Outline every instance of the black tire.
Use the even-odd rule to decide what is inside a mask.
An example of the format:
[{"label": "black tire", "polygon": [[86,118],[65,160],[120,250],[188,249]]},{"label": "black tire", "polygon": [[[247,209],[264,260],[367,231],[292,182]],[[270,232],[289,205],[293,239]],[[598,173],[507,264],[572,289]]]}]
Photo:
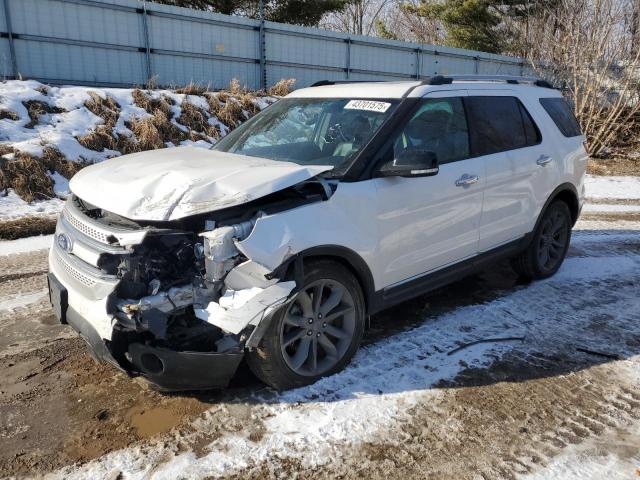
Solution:
[{"label": "black tire", "polygon": [[[365,303],[359,283],[351,272],[343,265],[332,260],[319,259],[305,264],[304,287],[275,313],[257,349],[247,354],[247,363],[255,375],[266,384],[278,390],[285,390],[310,384],[325,376],[331,375],[343,369],[349,362],[359,347],[365,329]],[[326,312],[324,321],[322,315],[322,306],[329,308],[336,300],[329,301],[340,293],[341,287],[345,287],[337,304]],[[303,355],[304,347],[308,355],[300,366],[298,351]],[[329,355],[326,341],[332,342],[334,350]],[[317,308],[315,299],[318,289],[320,302]],[[306,315],[308,311],[305,306],[313,307],[313,313]],[[300,325],[301,318],[310,324]]]},{"label": "black tire", "polygon": [[512,260],[512,267],[518,274],[527,279],[542,279],[550,277],[557,272],[563,262],[571,240],[572,217],[568,206],[565,202],[558,200],[550,204],[546,210],[538,226],[528,247],[517,257]]}]

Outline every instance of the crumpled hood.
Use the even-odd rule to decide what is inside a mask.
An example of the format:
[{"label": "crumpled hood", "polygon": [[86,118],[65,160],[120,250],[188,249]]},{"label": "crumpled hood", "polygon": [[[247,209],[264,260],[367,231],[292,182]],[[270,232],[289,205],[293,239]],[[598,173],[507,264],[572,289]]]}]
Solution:
[{"label": "crumpled hood", "polygon": [[306,180],[331,169],[331,166],[302,166],[292,163],[245,156],[190,147],[183,147],[143,152],[115,158],[84,168],[71,179],[70,188],[73,193],[90,204],[133,220],[163,221],[172,220],[243,204]]}]

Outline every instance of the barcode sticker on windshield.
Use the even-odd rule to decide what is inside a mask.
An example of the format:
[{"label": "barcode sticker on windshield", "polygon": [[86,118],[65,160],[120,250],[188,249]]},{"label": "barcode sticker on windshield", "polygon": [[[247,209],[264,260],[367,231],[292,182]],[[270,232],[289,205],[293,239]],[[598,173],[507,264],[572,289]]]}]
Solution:
[{"label": "barcode sticker on windshield", "polygon": [[386,112],[391,105],[391,103],[377,101],[365,100],[350,100],[344,107],[344,109],[350,109],[372,111],[381,113]]}]

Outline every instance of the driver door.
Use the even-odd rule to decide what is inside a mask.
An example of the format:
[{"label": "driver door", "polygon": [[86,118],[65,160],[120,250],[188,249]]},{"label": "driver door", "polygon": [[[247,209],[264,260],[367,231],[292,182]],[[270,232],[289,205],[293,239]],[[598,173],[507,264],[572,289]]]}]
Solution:
[{"label": "driver door", "polygon": [[469,132],[462,99],[466,96],[466,91],[444,91],[431,93],[421,100],[407,122],[388,147],[383,163],[393,160],[402,148],[412,147],[435,152],[439,162],[439,171],[435,176],[409,178],[393,177],[378,178],[374,180],[377,191],[377,219],[380,236],[378,260],[382,287],[388,287],[442,268],[478,254],[479,226],[482,209],[485,180],[483,160],[470,158]]}]

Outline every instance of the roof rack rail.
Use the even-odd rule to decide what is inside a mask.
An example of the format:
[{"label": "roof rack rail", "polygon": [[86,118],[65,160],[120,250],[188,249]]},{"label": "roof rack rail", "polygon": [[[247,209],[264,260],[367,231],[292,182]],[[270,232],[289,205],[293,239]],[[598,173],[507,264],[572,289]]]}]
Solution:
[{"label": "roof rack rail", "polygon": [[[421,80],[421,85],[441,85],[450,84],[456,81],[500,82],[511,84],[531,84],[540,87],[553,89],[557,89],[549,81],[535,77],[520,76],[498,75],[478,75],[473,74],[469,75],[435,75]],[[384,80],[323,80],[313,83],[310,87],[344,84],[371,83],[384,83]]]},{"label": "roof rack rail", "polygon": [[385,83],[385,80],[320,80],[310,85],[309,87],[315,87],[331,85],[347,84],[368,83]]},{"label": "roof rack rail", "polygon": [[549,81],[535,77],[520,76],[498,75],[446,75],[448,76],[436,75],[438,76],[431,77],[423,81],[423,84],[432,85],[450,84],[455,81],[467,81],[490,82],[504,82],[510,84],[532,84],[539,87],[555,89],[555,87]]}]

